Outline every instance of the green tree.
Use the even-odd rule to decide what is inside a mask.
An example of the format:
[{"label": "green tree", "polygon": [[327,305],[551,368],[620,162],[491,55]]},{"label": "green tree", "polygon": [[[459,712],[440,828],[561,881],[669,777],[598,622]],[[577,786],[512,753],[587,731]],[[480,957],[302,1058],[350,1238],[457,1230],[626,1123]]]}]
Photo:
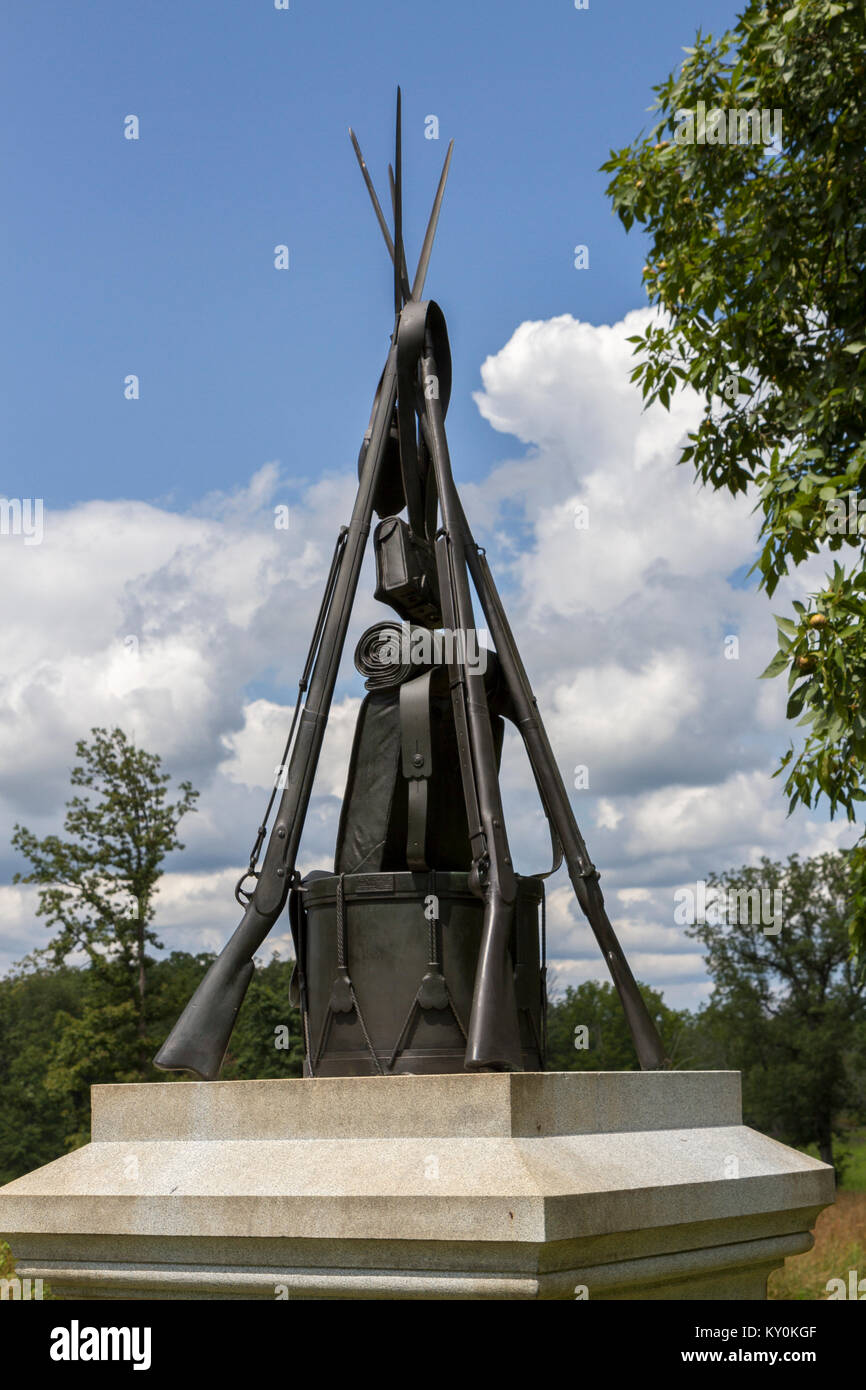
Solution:
[{"label": "green tree", "polygon": [[[608,982],[587,981],[576,987],[568,986],[563,997],[549,1004],[547,1069],[559,1071],[583,1070],[598,1071],[637,1070],[638,1063],[623,1009],[614,987]],[[689,1051],[690,1015],[685,1011],[675,1011],[665,1005],[660,993],[643,984],[638,984],[642,997],[675,1065],[686,1064]]]},{"label": "green tree", "polygon": [[[649,299],[661,311],[644,335],[633,339],[639,360],[633,374],[647,399],[668,407],[673,391],[691,386],[703,399],[703,416],[680,455],[711,488],[754,493],[761,516],[759,582],[771,596],[782,576],[824,547],[845,553],[819,590],[779,620],[779,649],[765,675],[788,674],[788,715],[807,729],[798,751],[792,744],[780,764],[791,809],[826,799],[832,815],[841,810],[853,821],[866,794],[866,501],[866,303],[862,292],[866,267],[866,101],[866,8],[861,0],[795,0],[766,4],[750,0],[733,30],[716,39],[699,33],[681,68],[656,87],[657,124],[604,163],[614,208],[627,229],[638,222],[652,239],[644,276]],[[866,958],[866,835],[854,856],[850,924],[854,942]],[[765,146],[748,112],[781,114],[781,139]]]},{"label": "green tree", "polygon": [[27,970],[18,969],[0,982],[0,1185],[59,1156],[68,1146],[67,1137],[71,1130],[80,1129],[86,1118],[71,1117],[66,1106],[60,1105],[45,1085],[45,1073],[62,1029],[57,1016],[75,1016],[82,1007],[82,971],[66,967],[51,969],[43,967]]},{"label": "green tree", "polygon": [[304,1051],[300,1014],[289,1002],[289,985],[294,961],[281,959],[276,952],[265,966],[258,962],[231,1038],[222,1073],[223,1079],[252,1079],[301,1076]]},{"label": "green tree", "polygon": [[[687,934],[702,941],[713,986],[712,1000],[697,1020],[704,1047],[702,1065],[742,1070],[744,1109],[749,1122],[791,1144],[816,1144],[824,1162],[834,1163],[834,1139],[866,1116],[866,985],[852,964],[845,922],[849,895],[849,855],[842,853],[802,860],[794,854],[783,864],[763,858],[760,865],[710,876],[706,920],[686,928]],[[761,894],[779,893],[781,925],[758,912]],[[769,909],[774,900],[768,896],[763,901]]]},{"label": "green tree", "polygon": [[[163,1083],[186,1081],[179,1074],[162,1074],[151,1067],[142,1078],[137,1066],[138,1022],[131,1001],[115,1002],[101,971],[40,962],[30,957],[0,983],[0,1186],[89,1141],[90,1089],[93,1084],[146,1080]],[[237,1019],[223,1073],[224,1079],[300,1076],[303,1055],[299,1012],[289,1006],[288,988],[292,962],[274,955],[268,964],[260,962]],[[215,957],[211,954],[174,951],[147,965],[148,1027],[156,1052]]]},{"label": "green tree", "polygon": [[147,949],[161,946],[151,925],[155,911],[155,893],[166,855],[183,848],[176,831],[183,816],[193,810],[198,795],[189,782],[180,782],[178,800],[168,800],[169,774],[161,772],[160,758],[135,747],[120,729],[92,729],[92,740],[77,742],[78,763],[71,771],[71,785],[84,789],[67,803],[63,837],[51,835],[40,840],[26,828],[16,824],[12,844],[33,866],[27,874],[16,873],[13,881],[39,884],[38,913],[57,934],[38,956],[59,966],[77,952],[83,952],[104,991],[89,998],[85,1014],[77,1023],[80,1048],[93,1047],[98,1034],[129,1058],[126,1080],[149,1075],[153,1039],[148,1029],[147,970],[152,961]]}]

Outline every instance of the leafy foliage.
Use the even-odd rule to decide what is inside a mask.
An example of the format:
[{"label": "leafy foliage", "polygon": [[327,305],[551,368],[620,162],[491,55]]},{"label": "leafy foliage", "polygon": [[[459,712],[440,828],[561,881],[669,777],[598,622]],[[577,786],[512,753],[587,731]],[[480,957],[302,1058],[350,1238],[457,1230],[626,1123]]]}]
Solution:
[{"label": "leafy foliage", "polygon": [[[602,1071],[635,1070],[638,1065],[634,1047],[619,998],[613,986],[606,982],[587,981],[576,987],[567,987],[564,998],[550,1005],[548,1016],[548,1069],[565,1071],[580,1070]],[[674,1011],[664,1004],[661,994],[645,985],[639,985],[642,997],[675,1065],[683,1065],[688,1053],[687,1041],[691,1022],[689,1013]]]},{"label": "leafy foliage", "polygon": [[235,1026],[221,1074],[224,1080],[297,1077],[301,1076],[304,1052],[300,1012],[289,1005],[289,985],[293,963],[274,954],[266,966],[259,965],[253,977]]},{"label": "leafy foliage", "polygon": [[847,854],[826,854],[805,861],[794,855],[782,864],[763,858],[760,865],[711,876],[707,882],[726,893],[781,892],[783,924],[777,934],[766,934],[760,927],[707,920],[685,930],[703,943],[714,988],[711,1002],[701,1016],[701,1047],[704,1066],[730,1066],[743,1072],[744,1109],[751,1123],[795,1145],[817,1144],[823,1160],[834,1162],[833,1139],[866,1116],[866,985],[851,963],[846,925],[850,868]]},{"label": "leafy foliage", "polygon": [[[670,1009],[657,991],[638,985],[676,1068],[742,1071],[744,1121],[790,1145],[816,1146],[822,1158],[843,1171],[849,1137],[866,1116],[866,985],[851,961],[845,922],[850,893],[851,855],[842,853],[774,863],[765,858],[760,865],[709,876],[707,884],[727,896],[781,892],[783,925],[776,934],[730,921],[730,914],[706,910],[707,921],[686,930],[703,944],[713,991],[709,1002],[695,1013]],[[638,1064],[614,987],[590,981],[572,989],[550,1006],[548,1018],[548,1067],[552,1070],[634,1070]],[[587,1046],[576,1047],[579,1027],[588,1029]]]},{"label": "leafy foliage", "polygon": [[[92,967],[80,969],[31,962],[0,982],[0,1177],[0,1185],[87,1142],[89,1135],[91,1084],[147,1080],[164,1084],[187,1079],[149,1069],[143,1078],[138,1067],[136,1020],[128,1003],[108,1004],[104,976]],[[259,962],[237,1021],[222,1075],[226,1080],[301,1075],[302,1047],[300,1017],[287,1001],[292,963],[275,955],[266,965]],[[196,955],[176,951],[148,966],[149,1025],[155,1053],[214,958],[209,952]]]},{"label": "leafy foliage", "polygon": [[45,1069],[54,1045],[56,1015],[77,1010],[81,972],[63,967],[56,969],[42,968],[0,979],[0,1092],[4,1101],[0,1107],[0,1184],[56,1157],[67,1148],[68,1118],[44,1084]]},{"label": "leafy foliage", "polygon": [[837,563],[825,589],[815,596],[813,612],[794,600],[795,620],[777,616],[779,650],[763,674],[765,678],[788,671],[788,717],[810,727],[802,750],[794,761],[794,749],[787,750],[775,775],[790,767],[787,784],[791,811],[801,801],[810,807],[817,787],[826,796],[833,814],[841,807],[854,820],[858,802],[866,801],[863,773],[866,756],[866,710],[863,705],[863,693],[866,688],[866,648],[862,657],[857,646],[863,640],[866,597],[866,571],[856,576],[851,586],[846,585],[843,569]]},{"label": "leafy foliage", "polygon": [[[633,340],[639,360],[633,374],[647,400],[668,406],[673,392],[691,386],[705,401],[703,418],[681,452],[702,483],[734,493],[753,491],[761,517],[757,571],[769,596],[791,567],[826,549],[848,553],[848,566],[837,562],[825,588],[781,622],[779,650],[766,675],[790,673],[789,715],[809,729],[797,758],[792,747],[782,763],[791,804],[813,805],[823,797],[852,821],[865,798],[866,585],[866,479],[866,302],[862,293],[866,266],[866,103],[866,9],[861,0],[795,0],[789,5],[750,1],[733,30],[716,39],[699,33],[681,68],[655,88],[659,118],[651,132],[611,156],[602,168],[613,175],[608,191],[626,229],[639,222],[652,238],[643,280],[659,318]],[[731,140],[731,112],[781,112],[782,140],[770,145]],[[849,920],[855,942],[866,953],[866,840],[855,857]],[[687,113],[696,114],[690,144]]]},{"label": "leafy foliage", "polygon": [[[34,952],[0,985],[0,1085],[5,1103],[0,1110],[0,1184],[88,1141],[91,1086],[101,1083],[167,1081],[151,1062],[214,958],[178,951],[158,960],[150,951],[162,949],[153,927],[155,893],[167,854],[183,848],[177,833],[179,822],[193,808],[198,795],[189,782],[180,782],[176,800],[169,799],[169,774],[162,772],[159,758],[137,748],[118,730],[93,729],[91,741],[79,741],[71,783],[82,790],[67,803],[63,838],[55,835],[39,839],[24,827],[16,826],[12,844],[31,862],[31,870],[15,880],[39,884],[38,912],[56,931],[48,946]],[[300,1075],[303,1053],[299,1013],[288,1004],[291,963],[274,955],[253,977],[235,1027],[222,1073],[227,1080]],[[85,968],[69,967],[76,954],[87,959]]]},{"label": "leafy foliage", "polygon": [[36,955],[60,965],[77,952],[83,952],[105,988],[96,1008],[105,1016],[77,1020],[82,1051],[92,1043],[90,1024],[102,1035],[108,1016],[117,1030],[119,1044],[128,1051],[127,1035],[131,1029],[137,1037],[135,1071],[146,1073],[152,1041],[148,1033],[146,981],[150,947],[161,946],[151,926],[155,910],[155,892],[166,854],[183,848],[176,831],[181,818],[193,809],[198,795],[189,782],[181,782],[177,802],[167,800],[169,774],[160,772],[160,758],[135,747],[118,727],[111,731],[92,729],[92,742],[79,741],[75,750],[80,761],[71,771],[71,784],[85,790],[66,803],[65,840],[53,834],[40,840],[24,826],[16,825],[11,843],[33,865],[29,873],[14,875],[14,881],[40,884],[38,914],[58,930],[47,948]]}]

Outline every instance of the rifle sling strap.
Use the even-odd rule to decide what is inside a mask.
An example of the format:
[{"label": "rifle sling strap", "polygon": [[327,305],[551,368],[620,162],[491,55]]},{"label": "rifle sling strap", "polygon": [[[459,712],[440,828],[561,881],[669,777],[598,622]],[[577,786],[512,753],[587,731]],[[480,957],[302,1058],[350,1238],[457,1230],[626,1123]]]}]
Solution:
[{"label": "rifle sling strap", "polygon": [[400,688],[401,763],[403,774],[408,783],[407,836],[407,866],[413,872],[426,870],[428,866],[425,858],[428,803],[428,786],[432,771],[432,744],[430,702],[432,671],[427,672],[405,683]]}]

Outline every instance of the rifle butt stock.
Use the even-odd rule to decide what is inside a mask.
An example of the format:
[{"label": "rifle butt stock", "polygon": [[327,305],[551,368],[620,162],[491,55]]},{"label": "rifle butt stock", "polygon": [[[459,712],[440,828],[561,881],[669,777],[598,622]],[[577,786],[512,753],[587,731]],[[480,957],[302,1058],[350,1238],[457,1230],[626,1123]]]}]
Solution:
[{"label": "rifle butt stock", "polygon": [[236,1019],[255,969],[253,955],[270,931],[279,912],[263,916],[250,901],[237,929],[217,959],[213,962],[154,1060],[154,1066],[163,1071],[187,1071],[201,1080],[215,1080],[218,1076]]},{"label": "rifle butt stock", "polygon": [[511,929],[515,908],[514,902],[507,902],[497,893],[491,892],[486,897],[485,910],[464,1064],[467,1071],[522,1071],[524,1066],[518,1019],[510,945]]}]

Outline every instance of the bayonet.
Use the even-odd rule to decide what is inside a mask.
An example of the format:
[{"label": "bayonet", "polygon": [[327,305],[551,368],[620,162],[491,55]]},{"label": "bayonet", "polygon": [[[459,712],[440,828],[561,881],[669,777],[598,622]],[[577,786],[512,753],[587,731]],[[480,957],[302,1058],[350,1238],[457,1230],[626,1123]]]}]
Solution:
[{"label": "bayonet", "polygon": [[421,300],[431,255],[451,160],[454,143],[453,138],[449,144],[442,172],[427,227],[421,253],[411,291],[411,299],[416,302]]}]

